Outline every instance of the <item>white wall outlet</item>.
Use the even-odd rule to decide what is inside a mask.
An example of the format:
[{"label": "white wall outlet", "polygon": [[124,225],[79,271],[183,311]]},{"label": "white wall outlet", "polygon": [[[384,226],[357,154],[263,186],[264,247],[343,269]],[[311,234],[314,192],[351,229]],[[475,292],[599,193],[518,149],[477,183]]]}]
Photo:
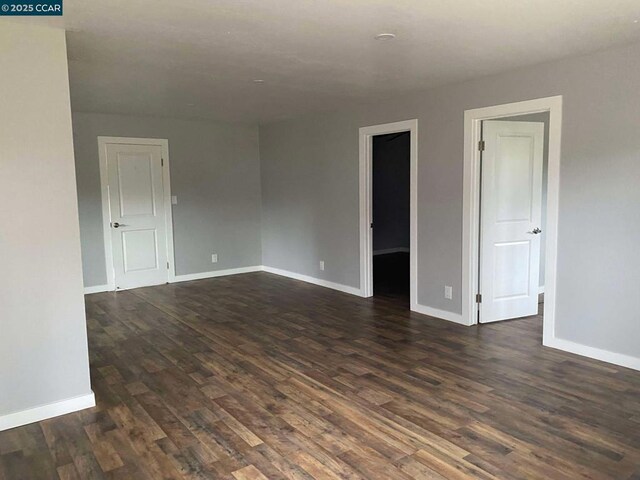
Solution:
[{"label": "white wall outlet", "polygon": [[453,293],[453,291],[452,286],[449,286],[445,285],[445,288],[444,293],[445,299],[452,299]]},{"label": "white wall outlet", "polygon": [[325,269],[325,262],[321,260],[319,263],[319,267],[321,271],[324,271]]},{"label": "white wall outlet", "polygon": [[213,254],[212,253],[211,258],[212,263],[217,263],[218,261],[218,256],[217,254]]},{"label": "white wall outlet", "polygon": [[171,198],[171,204],[173,205],[177,205],[178,203],[177,197],[176,195],[172,195]]}]

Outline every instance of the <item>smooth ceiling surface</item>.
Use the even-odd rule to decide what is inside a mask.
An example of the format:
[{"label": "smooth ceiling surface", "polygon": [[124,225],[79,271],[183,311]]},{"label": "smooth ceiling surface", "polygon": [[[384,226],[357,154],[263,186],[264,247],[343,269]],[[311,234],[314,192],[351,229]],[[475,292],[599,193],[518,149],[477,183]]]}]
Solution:
[{"label": "smooth ceiling surface", "polygon": [[[153,115],[262,123],[314,111],[330,110],[383,97],[454,82],[640,40],[640,1],[628,0],[300,0],[65,0],[63,18],[34,18],[21,21],[67,27],[73,109],[77,111]],[[378,42],[372,38],[382,32],[396,33],[396,40]]]}]

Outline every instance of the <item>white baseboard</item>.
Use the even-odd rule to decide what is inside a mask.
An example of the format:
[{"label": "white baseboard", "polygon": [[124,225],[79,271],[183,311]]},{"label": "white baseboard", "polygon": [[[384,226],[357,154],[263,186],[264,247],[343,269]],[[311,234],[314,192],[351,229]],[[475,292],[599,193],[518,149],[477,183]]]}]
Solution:
[{"label": "white baseboard", "polygon": [[410,253],[410,248],[406,247],[395,247],[397,248],[392,248],[376,250],[373,251],[373,256],[388,254],[399,253]]},{"label": "white baseboard", "polygon": [[95,398],[92,391],[90,394],[84,395],[41,406],[1,416],[0,417],[0,431],[6,430],[28,424],[40,421],[81,410],[95,406]]},{"label": "white baseboard", "polygon": [[[248,267],[244,267],[214,271],[195,273],[193,274],[177,275],[168,283],[173,283],[211,278],[252,272],[262,271],[262,266],[252,266]],[[97,286],[84,287],[84,295],[90,294],[111,291],[108,285],[99,285]]]},{"label": "white baseboard", "polygon": [[173,281],[169,282],[172,283],[197,280],[231,275],[254,272],[262,271],[263,267],[261,266],[251,266],[249,267],[242,267],[238,268],[221,270],[181,275],[176,275]]},{"label": "white baseboard", "polygon": [[321,279],[284,270],[267,266],[263,266],[262,269],[266,272],[298,280],[316,285],[325,287],[358,296],[362,296],[361,289]]},{"label": "white baseboard", "polygon": [[640,370],[640,358],[613,352],[572,342],[567,340],[556,338],[552,338],[542,343],[546,346],[587,357],[606,362],[616,365],[636,370]]},{"label": "white baseboard", "polygon": [[415,312],[436,318],[441,319],[463,325],[468,326],[463,320],[462,315],[455,313],[434,308],[419,304],[416,303],[411,305],[411,310]]},{"label": "white baseboard", "polygon": [[107,285],[98,285],[96,286],[84,287],[84,293],[85,295],[89,294],[105,292],[110,291],[109,286]]}]

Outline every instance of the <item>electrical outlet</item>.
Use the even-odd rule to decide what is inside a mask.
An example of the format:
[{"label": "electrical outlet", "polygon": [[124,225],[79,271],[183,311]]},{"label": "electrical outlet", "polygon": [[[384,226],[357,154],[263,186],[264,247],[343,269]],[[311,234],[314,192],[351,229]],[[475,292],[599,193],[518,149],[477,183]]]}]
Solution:
[{"label": "electrical outlet", "polygon": [[321,260],[319,263],[319,267],[321,271],[324,271],[325,269],[325,262]]},{"label": "electrical outlet", "polygon": [[453,295],[453,291],[452,286],[449,286],[445,285],[445,289],[444,293],[445,299],[447,299],[451,300]]},{"label": "electrical outlet", "polygon": [[218,261],[218,256],[217,254],[213,254],[212,253],[211,258],[212,263],[217,263]]}]

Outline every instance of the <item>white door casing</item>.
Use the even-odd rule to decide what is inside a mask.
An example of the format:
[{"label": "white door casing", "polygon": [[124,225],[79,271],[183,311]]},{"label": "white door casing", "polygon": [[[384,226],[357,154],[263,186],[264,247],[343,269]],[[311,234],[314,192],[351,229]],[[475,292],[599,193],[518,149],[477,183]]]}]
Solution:
[{"label": "white door casing", "polygon": [[105,257],[109,290],[119,290],[166,283],[176,277],[173,262],[173,243],[168,164],[168,144],[167,140],[99,137],[101,176],[103,191],[103,213],[105,240]]},{"label": "white door casing", "polygon": [[373,136],[403,132],[410,132],[410,309],[416,311],[419,307],[417,302],[418,282],[417,270],[418,262],[418,237],[417,233],[418,215],[418,207],[417,203],[418,195],[417,183],[418,161],[418,119],[396,122],[359,128],[359,190],[360,244],[360,297],[371,297],[373,293],[373,238],[371,225],[373,220],[372,213],[372,172]]},{"label": "white door casing", "polygon": [[482,296],[480,307],[480,322],[484,323],[533,315],[538,313],[538,295],[541,237],[543,156],[544,124],[536,122],[484,121],[482,133],[485,144],[481,164],[480,278],[479,290]]}]

